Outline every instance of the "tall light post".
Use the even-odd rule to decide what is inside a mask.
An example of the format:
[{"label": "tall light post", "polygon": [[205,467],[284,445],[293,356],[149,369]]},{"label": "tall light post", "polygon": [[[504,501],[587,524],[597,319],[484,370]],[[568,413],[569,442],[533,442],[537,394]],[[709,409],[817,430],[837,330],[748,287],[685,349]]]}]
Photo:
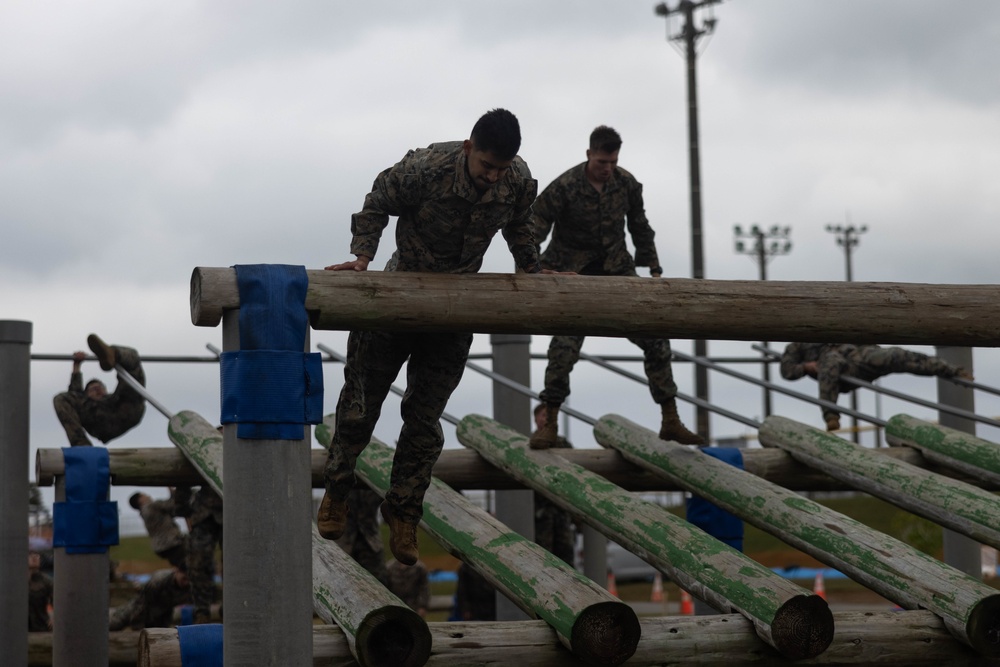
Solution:
[{"label": "tall light post", "polygon": [[[845,250],[846,282],[853,282],[852,267],[852,251],[859,243],[859,236],[868,231],[867,225],[856,227],[851,223],[848,215],[845,225],[833,224],[827,224],[825,228],[827,232],[836,234],[836,243]],[[860,440],[857,417],[852,415],[851,419],[852,427],[852,439],[854,443],[859,444]],[[851,391],[851,407],[854,412],[858,411],[857,392]]]},{"label": "tall light post", "polygon": [[[680,0],[673,9],[664,1],[655,6],[655,13],[668,19],[668,41],[677,44],[682,44],[687,66],[687,94],[688,108],[691,226],[692,278],[704,279],[701,195],[696,70],[697,47],[702,38],[713,33],[717,21],[712,14],[703,20],[700,28],[696,26],[694,16],[695,10],[705,7],[711,11],[712,5],[718,4],[722,0]],[[700,399],[708,401],[708,369],[701,365],[695,365],[695,394]],[[699,405],[696,409],[696,429],[708,442],[710,437],[709,411]],[[707,341],[697,339],[694,343],[694,353],[696,357],[707,358]],[[679,32],[670,35],[670,16],[683,15],[683,24]]]},{"label": "tall light post", "polygon": [[[740,254],[746,254],[752,256],[757,262],[759,266],[759,278],[762,282],[767,280],[766,266],[769,259],[774,256],[788,254],[792,246],[790,239],[790,226],[781,227],[774,225],[766,230],[755,224],[745,231],[737,223],[734,227],[734,235],[735,251]],[[771,390],[765,385],[763,392],[763,409],[765,418],[771,414]],[[762,363],[762,378],[766,383],[770,383],[770,359],[768,353],[764,351]],[[765,351],[768,347],[768,341],[761,341]]]}]

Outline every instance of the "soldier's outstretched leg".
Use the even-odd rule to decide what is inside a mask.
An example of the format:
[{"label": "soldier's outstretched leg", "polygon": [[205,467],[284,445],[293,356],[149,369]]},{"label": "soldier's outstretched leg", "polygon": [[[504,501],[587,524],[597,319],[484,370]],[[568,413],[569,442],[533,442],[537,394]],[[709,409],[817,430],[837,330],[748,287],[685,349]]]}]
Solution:
[{"label": "soldier's outstretched leg", "polygon": [[71,446],[93,446],[81,422],[78,408],[80,399],[71,392],[63,392],[53,397],[53,405],[58,418],[67,435]]},{"label": "soldier's outstretched leg", "polygon": [[547,420],[545,426],[532,435],[528,445],[533,449],[545,449],[556,446],[558,427],[557,423],[559,408],[570,393],[570,373],[578,360],[585,336],[555,336],[551,339],[547,354],[548,361],[545,373],[545,387],[540,394],[540,399],[546,406],[546,414]]}]

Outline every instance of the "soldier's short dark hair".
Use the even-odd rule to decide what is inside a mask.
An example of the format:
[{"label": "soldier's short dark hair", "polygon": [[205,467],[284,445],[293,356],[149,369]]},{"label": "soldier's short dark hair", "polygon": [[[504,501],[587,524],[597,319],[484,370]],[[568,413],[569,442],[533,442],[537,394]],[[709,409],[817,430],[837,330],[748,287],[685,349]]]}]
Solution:
[{"label": "soldier's short dark hair", "polygon": [[100,380],[95,378],[88,381],[85,386],[85,392],[92,385],[96,383],[104,387],[104,383]]},{"label": "soldier's short dark hair", "polygon": [[601,125],[594,129],[590,136],[590,142],[589,149],[609,153],[613,153],[619,150],[622,144],[622,140],[618,132],[609,126]]},{"label": "soldier's short dark hair", "polygon": [[489,152],[503,160],[511,160],[516,156],[520,147],[521,137],[518,119],[512,113],[504,109],[498,108],[485,113],[474,125],[470,138],[478,150]]},{"label": "soldier's short dark hair", "polygon": [[129,504],[132,508],[137,510],[140,509],[139,500],[143,494],[140,492],[135,492],[130,496],[129,500]]}]

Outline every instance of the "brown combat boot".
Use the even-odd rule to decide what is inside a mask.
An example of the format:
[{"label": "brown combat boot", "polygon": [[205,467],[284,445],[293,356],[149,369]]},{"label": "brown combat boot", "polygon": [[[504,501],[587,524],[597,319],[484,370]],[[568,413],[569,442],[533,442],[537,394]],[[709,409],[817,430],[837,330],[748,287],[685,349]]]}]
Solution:
[{"label": "brown combat boot", "polygon": [[87,339],[88,345],[97,358],[102,370],[109,371],[114,369],[117,361],[115,351],[113,347],[108,345],[99,337],[95,334],[90,334]]},{"label": "brown combat boot", "polygon": [[380,506],[381,515],[389,528],[390,536],[390,550],[398,562],[408,566],[415,564],[419,556],[416,533],[416,525],[407,523],[397,517],[386,500]]},{"label": "brown combat boot", "polygon": [[835,415],[825,417],[826,427],[826,431],[836,431],[840,429],[840,423],[839,416]]},{"label": "brown combat boot", "polygon": [[529,448],[539,450],[548,449],[557,445],[558,435],[558,428],[559,404],[545,404],[545,425],[532,434],[529,440]]},{"label": "brown combat boot", "polygon": [[327,490],[319,507],[317,518],[317,525],[318,531],[323,538],[330,540],[336,540],[342,536],[346,528],[348,509],[346,500],[336,501]]},{"label": "brown combat boot", "polygon": [[704,445],[705,441],[701,436],[688,430],[681,421],[678,415],[675,399],[670,399],[661,405],[662,413],[662,422],[659,437],[664,440],[674,441],[680,444],[695,445]]}]

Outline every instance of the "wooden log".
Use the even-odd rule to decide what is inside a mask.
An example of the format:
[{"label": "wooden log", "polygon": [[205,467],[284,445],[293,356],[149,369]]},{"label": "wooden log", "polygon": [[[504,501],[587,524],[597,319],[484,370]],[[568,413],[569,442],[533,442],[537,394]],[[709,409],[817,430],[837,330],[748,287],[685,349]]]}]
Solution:
[{"label": "wooden log", "polygon": [[[836,632],[831,646],[816,658],[794,661],[783,658],[755,635],[751,622],[737,614],[710,616],[646,617],[640,619],[642,634],[636,653],[628,662],[629,667],[781,665],[904,665],[908,667],[971,667],[982,664],[983,657],[952,638],[938,617],[927,611],[835,612]],[[426,667],[575,667],[579,661],[556,640],[554,630],[541,620],[513,622],[428,623],[435,647]],[[355,666],[342,630],[335,626],[315,626],[313,638],[314,665]],[[140,667],[181,667],[176,629],[145,629],[141,641],[149,644],[148,662],[140,662]],[[49,663],[38,662],[31,666],[46,667]]]},{"label": "wooden log", "polygon": [[815,657],[829,646],[834,632],[832,615],[825,601],[773,572],[655,504],[645,501],[570,463],[549,451],[534,451],[527,448],[527,437],[485,417],[470,414],[459,423],[457,433],[460,440],[564,509],[571,511],[611,539],[621,544],[669,575],[677,584],[721,611],[737,610],[752,621],[759,637],[788,658]]},{"label": "wooden log", "polygon": [[[850,340],[858,343],[927,344],[986,347],[1000,345],[1000,310],[994,285],[938,285],[911,283],[732,281],[672,278],[652,280],[629,277],[523,274],[450,274],[369,271],[345,272],[307,270],[309,284],[305,304],[314,328],[326,330],[445,330],[490,333],[574,334],[620,337],[642,336],[701,339],[812,341]],[[234,268],[197,267],[191,277],[190,301],[192,322],[199,326],[218,326],[224,310],[240,307]],[[873,321],[869,314],[877,309],[879,317]]]},{"label": "wooden log", "polygon": [[[362,665],[376,667],[417,667],[425,663],[430,650],[430,637],[424,620],[397,597],[384,588],[375,578],[334,543],[321,538],[314,523],[312,529],[312,559],[314,610],[327,622],[336,622],[349,633],[351,651]],[[184,410],[171,417],[168,429],[170,438],[219,495],[223,497],[223,456],[222,437],[215,427],[195,413]]]},{"label": "wooden log", "polygon": [[[132,667],[137,664],[138,648],[140,640],[138,631],[127,630],[108,633],[108,667]],[[28,667],[50,667],[53,663],[53,632],[37,632],[28,634]],[[7,664],[2,656],[0,658],[0,664]],[[173,630],[175,638],[177,630]]]},{"label": "wooden log", "polygon": [[[202,479],[196,468],[188,462],[182,452],[174,447],[152,447],[148,448],[109,448],[112,484],[124,486],[191,486],[200,484]],[[854,489],[849,485],[798,462],[786,452],[778,449],[747,449],[744,453],[745,470],[786,488],[801,491],[840,491]],[[488,462],[475,451],[464,449],[451,449],[443,451],[434,468],[434,476],[455,490],[480,489],[519,490],[527,487]],[[617,451],[602,449],[560,449],[556,453],[569,461],[601,476],[629,491],[678,491],[679,487],[626,461]],[[987,490],[1000,491],[1000,483],[979,482],[971,477],[927,461],[919,451],[906,447],[877,449],[878,454],[982,486]],[[61,449],[42,448],[36,451],[36,483],[40,486],[52,486],[56,476],[64,472]],[[323,469],[327,456],[325,450],[315,449],[311,451],[312,488],[323,488]]]},{"label": "wooden log", "polygon": [[[471,565],[502,593],[528,614],[540,618],[554,628],[560,641],[585,665],[620,665],[633,655],[640,638],[638,618],[632,608],[540,546],[516,533],[460,494],[433,478],[424,499],[423,527],[452,554]],[[383,496],[388,491],[394,450],[373,439],[358,459],[356,473]]]},{"label": "wooden log", "polygon": [[[766,419],[759,432],[761,444],[783,448],[803,463],[819,468],[871,494],[961,532],[992,538],[995,531],[991,524],[1000,513],[994,508],[997,499],[976,488],[882,457],[831,434],[785,418],[772,416]],[[1000,595],[991,587],[914,549],[910,558],[901,559],[879,577],[867,576],[861,582],[905,608],[923,607],[938,614],[957,638],[987,656],[1000,657]],[[845,549],[858,544],[860,535],[848,533],[843,543]],[[865,547],[872,550],[884,549],[884,544],[876,543]],[[896,559],[898,552],[887,552],[887,558]]]},{"label": "wooden log", "polygon": [[892,445],[904,445],[918,449],[926,459],[940,466],[953,468],[985,485],[994,486],[1000,483],[1000,445],[959,430],[901,414],[891,417],[886,426],[886,438]]}]

